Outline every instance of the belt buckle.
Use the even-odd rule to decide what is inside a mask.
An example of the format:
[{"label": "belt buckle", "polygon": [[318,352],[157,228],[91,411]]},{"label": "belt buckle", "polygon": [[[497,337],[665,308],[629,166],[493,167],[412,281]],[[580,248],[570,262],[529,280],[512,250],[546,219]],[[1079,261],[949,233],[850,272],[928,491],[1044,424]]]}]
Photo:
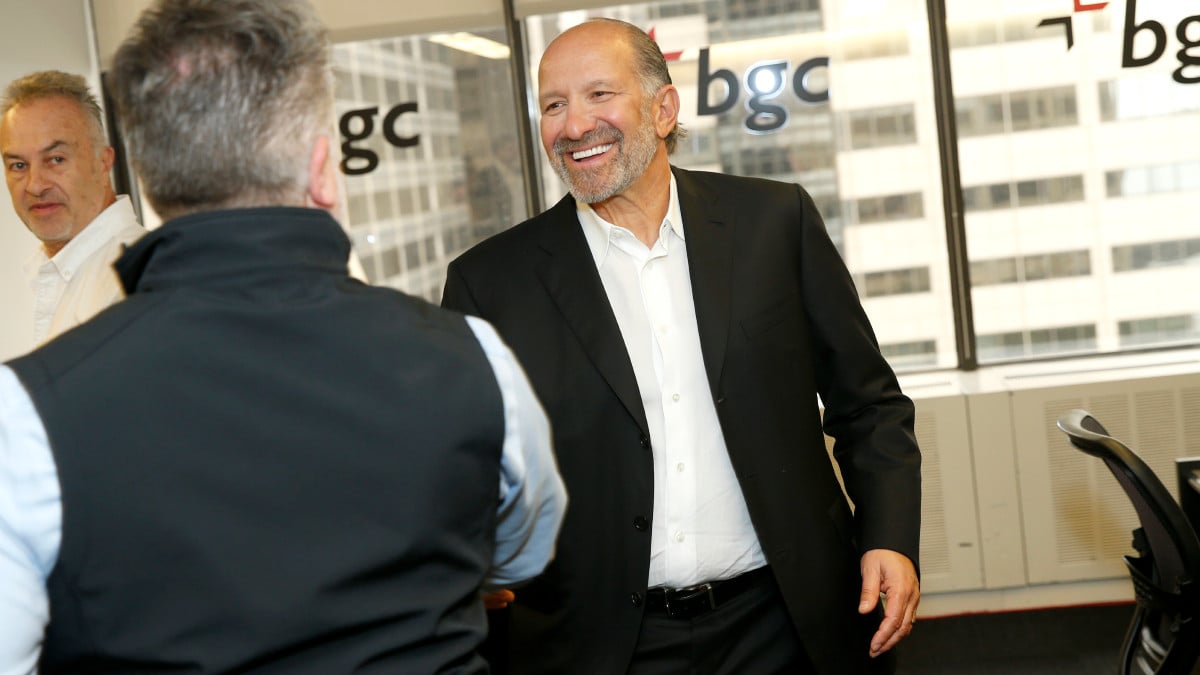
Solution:
[{"label": "belt buckle", "polygon": [[[669,591],[664,594],[664,600],[668,618],[689,618],[699,613],[694,609],[698,603],[696,601],[702,598],[707,600],[707,610],[716,609],[717,604],[713,592],[713,588],[710,581],[696,586],[680,589],[673,592]],[[673,596],[677,597],[675,603],[671,602]]]}]

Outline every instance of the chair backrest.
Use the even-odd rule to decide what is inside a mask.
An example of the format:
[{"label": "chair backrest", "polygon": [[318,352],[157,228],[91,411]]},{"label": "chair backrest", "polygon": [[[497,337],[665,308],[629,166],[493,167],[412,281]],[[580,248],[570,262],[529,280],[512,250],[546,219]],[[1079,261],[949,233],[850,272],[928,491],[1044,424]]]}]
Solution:
[{"label": "chair backrest", "polygon": [[1121,672],[1151,675],[1186,675],[1192,672],[1200,655],[1200,541],[1195,530],[1162,482],[1137,454],[1121,442],[1111,437],[1101,423],[1084,410],[1072,410],[1058,420],[1057,427],[1065,432],[1075,447],[1102,460],[1118,481],[1137,513],[1143,534],[1135,533],[1135,545],[1141,554],[1139,558],[1126,557],[1139,603],[1123,648]]}]

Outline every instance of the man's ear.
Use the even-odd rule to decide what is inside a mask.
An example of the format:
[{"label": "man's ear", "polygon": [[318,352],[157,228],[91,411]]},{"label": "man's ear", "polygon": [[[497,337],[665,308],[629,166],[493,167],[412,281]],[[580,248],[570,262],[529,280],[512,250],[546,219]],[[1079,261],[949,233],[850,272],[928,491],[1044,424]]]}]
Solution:
[{"label": "man's ear", "polygon": [[338,185],[335,163],[330,151],[330,138],[323,134],[318,136],[313,145],[308,166],[308,186],[305,200],[312,206],[333,212],[338,203]]},{"label": "man's ear", "polygon": [[680,108],[680,100],[678,92],[675,86],[670,83],[660,88],[655,98],[655,126],[657,134],[660,139],[665,139],[676,125]]},{"label": "man's ear", "polygon": [[113,167],[115,159],[115,149],[111,146],[105,146],[100,153],[100,159],[104,173],[106,174],[110,173]]}]

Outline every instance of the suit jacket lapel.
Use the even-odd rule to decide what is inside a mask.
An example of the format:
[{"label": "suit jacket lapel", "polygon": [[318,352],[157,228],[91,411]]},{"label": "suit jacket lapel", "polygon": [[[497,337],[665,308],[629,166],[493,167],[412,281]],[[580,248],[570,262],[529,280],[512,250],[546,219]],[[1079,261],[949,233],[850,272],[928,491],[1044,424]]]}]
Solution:
[{"label": "suit jacket lapel", "polygon": [[579,339],[587,355],[644,434],[650,434],[632,365],[616,320],[577,217],[574,200],[568,195],[548,212],[549,220],[543,230],[540,245],[549,255],[538,271],[542,283],[561,311],[567,324]]},{"label": "suit jacket lapel", "polygon": [[714,400],[717,396],[725,356],[730,324],[734,218],[728,198],[724,202],[711,189],[700,185],[688,171],[674,168],[688,256],[698,330],[705,367]]}]

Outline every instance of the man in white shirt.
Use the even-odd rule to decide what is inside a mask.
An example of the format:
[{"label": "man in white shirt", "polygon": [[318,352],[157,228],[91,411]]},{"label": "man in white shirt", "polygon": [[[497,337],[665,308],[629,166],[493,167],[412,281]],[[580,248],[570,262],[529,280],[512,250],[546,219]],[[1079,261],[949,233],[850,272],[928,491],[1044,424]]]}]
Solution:
[{"label": "man in white shirt", "polygon": [[40,71],[21,77],[8,85],[0,102],[0,152],[4,158],[6,180],[16,214],[42,243],[25,265],[35,297],[34,342],[39,345],[89,318],[123,297],[123,291],[111,266],[124,245],[144,235],[127,196],[116,197],[109,177],[115,153],[106,140],[99,106],[83,77],[59,71]]}]

